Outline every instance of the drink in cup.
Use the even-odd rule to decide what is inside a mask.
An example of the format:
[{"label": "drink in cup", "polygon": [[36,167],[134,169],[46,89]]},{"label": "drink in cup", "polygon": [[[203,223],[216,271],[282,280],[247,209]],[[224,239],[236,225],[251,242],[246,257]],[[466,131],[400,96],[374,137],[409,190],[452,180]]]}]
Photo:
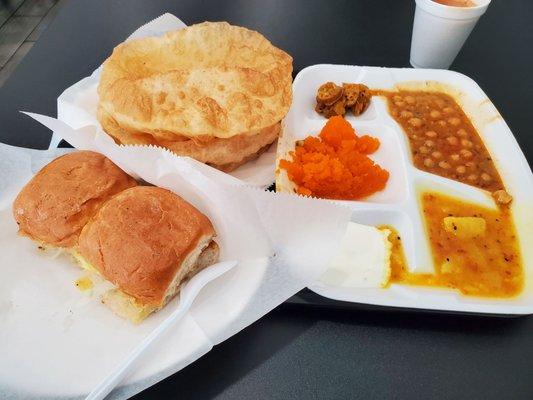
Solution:
[{"label": "drink in cup", "polygon": [[410,59],[411,65],[416,68],[440,68],[447,69],[452,63],[480,17],[486,10],[491,0],[416,0],[416,6],[412,36]]}]

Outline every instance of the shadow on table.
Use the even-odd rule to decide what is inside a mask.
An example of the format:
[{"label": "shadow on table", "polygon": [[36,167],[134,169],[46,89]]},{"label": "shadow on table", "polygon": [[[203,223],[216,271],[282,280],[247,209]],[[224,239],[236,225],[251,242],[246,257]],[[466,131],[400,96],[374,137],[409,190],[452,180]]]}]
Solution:
[{"label": "shadow on table", "polygon": [[162,381],[158,384],[142,392],[133,398],[137,400],[158,398],[209,399],[215,397],[220,393],[243,377],[250,371],[262,364],[307,331],[317,321],[311,316],[304,318],[295,318],[291,313],[287,313],[279,308],[272,313],[276,314],[274,318],[266,317],[256,322],[221,344],[216,346],[207,354],[185,369]]},{"label": "shadow on table", "polygon": [[506,315],[493,315],[434,310],[395,308],[338,301],[333,300],[322,297],[306,288],[283,305],[287,307],[294,307],[305,311],[300,312],[310,313],[316,318],[345,323],[403,329],[423,329],[424,331],[433,330],[441,332],[464,332],[467,326],[470,333],[480,332],[487,333],[487,327],[493,332],[516,329],[525,323],[524,321],[533,321],[526,316]]},{"label": "shadow on table", "polygon": [[509,317],[488,316],[469,314],[457,314],[415,310],[411,311],[378,308],[374,309],[350,309],[332,309],[312,307],[300,307],[291,305],[285,307],[297,309],[300,317],[305,316],[316,320],[353,325],[382,328],[386,329],[435,331],[433,332],[466,334],[501,335],[511,331],[524,328],[532,323],[533,319],[527,316]]},{"label": "shadow on table", "polygon": [[429,331],[436,335],[444,334],[449,337],[468,335],[472,341],[482,337],[505,337],[512,331],[530,328],[525,325],[531,325],[532,320],[526,317],[512,318],[500,318],[469,315],[456,315],[385,310],[348,310],[301,306],[284,304],[269,315],[258,321],[214,349],[192,365],[136,396],[135,399],[170,398],[177,396],[181,398],[209,399],[215,397],[267,361],[306,333],[313,332],[322,325],[344,325],[343,329],[353,332],[355,340],[359,340],[357,333],[363,331],[383,332],[393,329],[398,331],[399,336],[417,337]]}]

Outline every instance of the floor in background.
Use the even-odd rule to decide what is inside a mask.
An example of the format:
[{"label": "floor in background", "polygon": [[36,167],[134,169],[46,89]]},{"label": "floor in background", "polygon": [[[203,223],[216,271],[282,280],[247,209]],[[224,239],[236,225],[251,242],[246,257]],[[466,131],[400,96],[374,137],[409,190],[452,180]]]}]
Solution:
[{"label": "floor in background", "polygon": [[24,57],[43,32],[54,18],[65,0],[0,0],[0,87],[3,85],[18,64]]}]

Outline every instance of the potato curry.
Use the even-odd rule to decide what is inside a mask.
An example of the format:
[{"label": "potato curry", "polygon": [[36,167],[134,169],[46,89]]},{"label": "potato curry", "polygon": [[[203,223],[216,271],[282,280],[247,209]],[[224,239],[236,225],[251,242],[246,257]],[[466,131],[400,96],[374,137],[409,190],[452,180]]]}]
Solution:
[{"label": "potato curry", "polygon": [[516,233],[509,208],[490,209],[438,193],[427,192],[422,194],[421,199],[422,212],[434,261],[435,274],[410,273],[408,269],[403,254],[400,235],[394,231],[389,238],[393,244],[391,260],[391,274],[390,283],[443,287],[455,289],[466,295],[505,298],[517,295],[522,291],[524,284],[524,276]]}]

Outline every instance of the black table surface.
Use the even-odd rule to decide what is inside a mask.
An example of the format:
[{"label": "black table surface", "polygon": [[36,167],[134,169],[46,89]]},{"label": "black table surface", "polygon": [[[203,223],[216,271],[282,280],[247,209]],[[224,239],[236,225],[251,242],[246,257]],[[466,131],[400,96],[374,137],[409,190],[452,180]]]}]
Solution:
[{"label": "black table surface", "polygon": [[[177,374],[137,395],[135,399],[246,399],[251,398],[292,399],[533,399],[533,317],[496,318],[380,310],[346,310],[338,308],[306,306],[294,301],[278,308]],[[167,11],[175,14],[188,24],[209,20],[224,20],[260,31],[274,43],[293,55],[295,71],[316,63],[332,63],[400,67],[408,67],[414,0],[354,0],[350,1],[280,0],[205,1],[195,0],[77,0],[68,2],[0,91],[0,141],[13,145],[46,149],[50,138],[49,131],[17,112],[22,109],[56,116],[56,97],[68,86],[91,73],[106,57],[114,47],[140,25]],[[451,68],[475,79],[489,96],[506,120],[530,162],[533,155],[533,134],[530,127],[533,101],[532,79],[533,63],[533,2],[529,0],[493,0]]]}]

